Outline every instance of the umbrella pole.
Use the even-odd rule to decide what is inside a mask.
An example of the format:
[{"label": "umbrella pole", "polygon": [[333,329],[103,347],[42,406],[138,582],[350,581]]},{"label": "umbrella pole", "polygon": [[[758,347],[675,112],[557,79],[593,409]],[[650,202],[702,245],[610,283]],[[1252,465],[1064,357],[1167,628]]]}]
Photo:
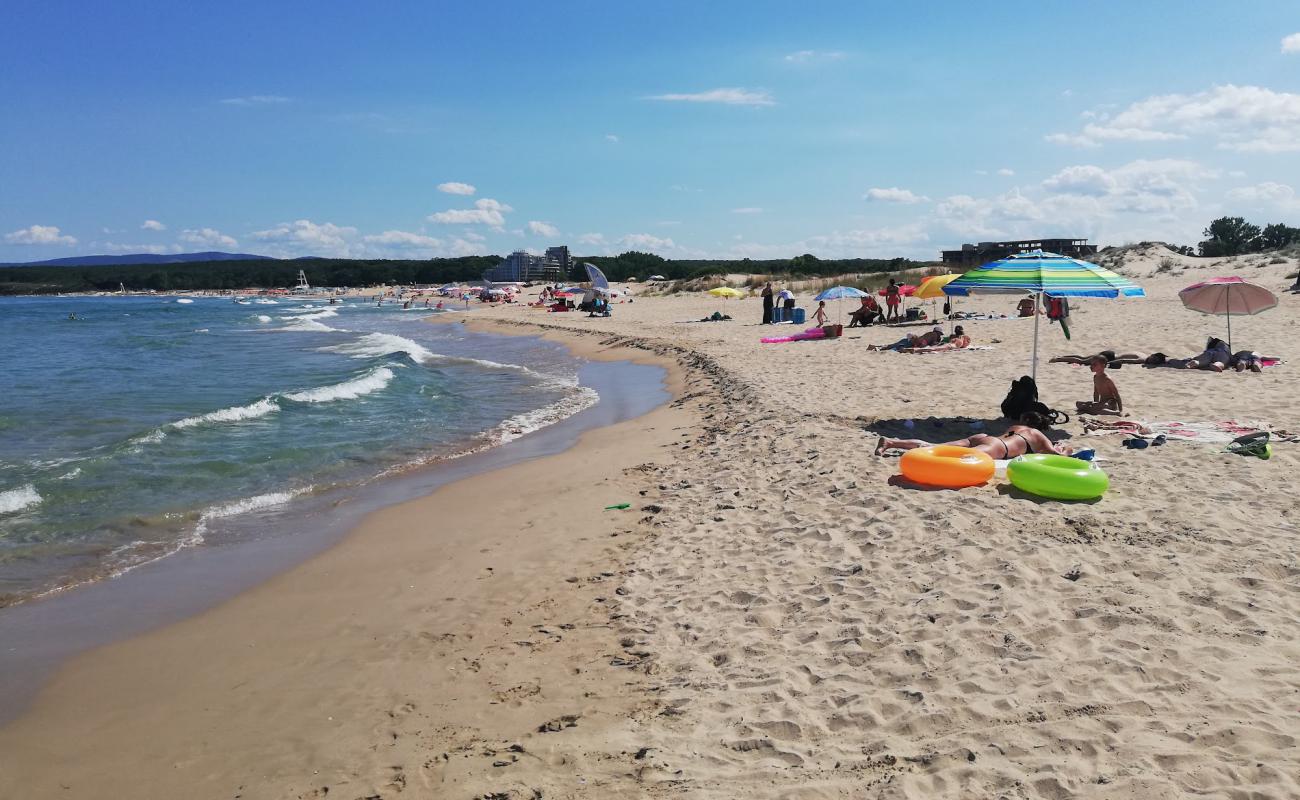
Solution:
[{"label": "umbrella pole", "polygon": [[1031,376],[1036,384],[1036,369],[1038,358],[1039,310],[1042,292],[1035,293],[1035,303],[1034,316],[1035,322],[1034,327],[1033,350],[1031,369]]},{"label": "umbrella pole", "polygon": [[1230,353],[1232,352],[1231,331],[1231,317],[1230,306],[1227,311],[1227,328],[1228,348]]}]

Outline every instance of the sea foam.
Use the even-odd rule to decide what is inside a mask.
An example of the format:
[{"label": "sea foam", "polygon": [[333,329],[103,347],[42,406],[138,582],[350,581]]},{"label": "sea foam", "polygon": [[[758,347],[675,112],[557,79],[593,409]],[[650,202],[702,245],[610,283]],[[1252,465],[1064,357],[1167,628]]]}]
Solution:
[{"label": "sea foam", "polygon": [[184,419],[171,424],[172,428],[182,429],[189,428],[208,423],[216,423],[237,422],[260,417],[280,411],[279,406],[270,398],[264,398],[251,404],[220,409],[204,414]]},{"label": "sea foam", "polygon": [[42,498],[33,485],[29,484],[18,488],[0,492],[0,514],[17,512],[41,502]]},{"label": "sea foam", "polygon": [[298,402],[313,403],[329,402],[339,400],[353,399],[379,391],[386,387],[394,377],[392,370],[386,367],[380,367],[347,382],[281,395],[286,399]]},{"label": "sea foam", "polygon": [[434,353],[412,340],[398,335],[385,333],[368,333],[356,341],[322,348],[323,350],[345,354],[357,358],[381,357],[400,352],[405,353],[418,363],[422,363],[434,357]]}]

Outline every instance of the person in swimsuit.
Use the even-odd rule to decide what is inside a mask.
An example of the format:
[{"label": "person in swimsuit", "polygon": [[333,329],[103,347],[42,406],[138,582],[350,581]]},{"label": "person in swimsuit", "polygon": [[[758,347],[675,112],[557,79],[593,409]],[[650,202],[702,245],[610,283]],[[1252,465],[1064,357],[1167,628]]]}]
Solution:
[{"label": "person in swimsuit", "polygon": [[813,316],[814,322],[817,326],[822,327],[827,326],[827,313],[825,309],[825,301],[819,301],[819,304]]},{"label": "person in swimsuit", "polygon": [[1104,354],[1098,354],[1092,361],[1089,366],[1094,375],[1094,393],[1092,401],[1076,401],[1076,408],[1079,413],[1123,415],[1123,404],[1116,385],[1106,373],[1108,362]]},{"label": "person in swimsuit", "polygon": [[899,311],[901,299],[900,290],[895,280],[891,278],[888,285],[884,290],[886,299],[887,311],[887,321],[891,321],[895,322],[899,321]]},{"label": "person in swimsuit", "polygon": [[887,345],[869,345],[867,350],[898,350],[935,347],[943,341],[942,329],[937,326],[930,331],[921,335],[907,335],[897,342]]},{"label": "person in swimsuit", "polygon": [[[1019,424],[1010,426],[1000,437],[987,434],[974,434],[966,438],[941,444],[972,448],[981,451],[996,459],[1005,460],[1029,453],[1045,453],[1068,455],[1072,452],[1070,446],[1054,444],[1042,431],[1028,425]],[[908,450],[936,444],[917,439],[898,439],[881,436],[874,453],[880,455],[891,449]]]},{"label": "person in swimsuit", "polygon": [[1119,364],[1142,364],[1149,363],[1150,355],[1136,352],[1120,353],[1114,350],[1103,350],[1089,355],[1063,355],[1050,359],[1048,363],[1065,363],[1079,365],[1089,365],[1099,357],[1104,358],[1108,365]]}]

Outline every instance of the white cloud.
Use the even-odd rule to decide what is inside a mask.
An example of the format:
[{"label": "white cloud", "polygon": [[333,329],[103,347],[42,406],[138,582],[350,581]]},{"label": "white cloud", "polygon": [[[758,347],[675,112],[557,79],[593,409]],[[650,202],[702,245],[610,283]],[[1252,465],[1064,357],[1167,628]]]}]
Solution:
[{"label": "white cloud", "polygon": [[290,102],[291,98],[275,95],[251,95],[245,96],[228,98],[218,101],[223,104],[238,106],[261,106],[281,104]]},{"label": "white cloud", "polygon": [[870,188],[864,196],[864,199],[875,202],[906,204],[913,204],[928,201],[928,197],[918,195],[909,190],[894,187],[892,188]]},{"label": "white cloud", "polygon": [[714,103],[730,105],[763,106],[772,106],[776,103],[767,90],[752,90],[741,88],[720,88],[696,93],[673,93],[651,96],[647,99],[665,101],[702,103]]},{"label": "white cloud", "polygon": [[77,244],[77,239],[70,235],[62,235],[59,227],[55,226],[32,225],[27,228],[19,230],[6,234],[4,238],[6,242],[13,244],[28,245],[62,245],[71,246]]},{"label": "white cloud", "polygon": [[148,219],[141,224],[141,229],[155,231],[166,231],[166,225],[156,220]]},{"label": "white cloud", "polygon": [[985,197],[962,195],[949,196],[937,203],[930,224],[968,241],[1035,236],[1110,236],[1112,242],[1133,239],[1163,239],[1169,241],[1189,241],[1198,234],[1207,211],[1197,199],[1203,183],[1219,174],[1195,162],[1175,159],[1137,160],[1112,169],[1091,165],[1068,166],[1040,183],[1037,188],[1015,188],[1002,194]]},{"label": "white cloud", "polygon": [[1256,185],[1235,188],[1226,192],[1226,198],[1231,201],[1247,204],[1258,207],[1275,207],[1279,209],[1294,210],[1300,209],[1300,202],[1297,201],[1296,192],[1291,186],[1274,182],[1263,182]]},{"label": "white cloud", "polygon": [[172,254],[181,252],[182,248],[175,244],[123,244],[108,242],[98,246],[107,252],[117,254]]},{"label": "white cloud", "polygon": [[273,228],[252,233],[251,238],[258,241],[270,243],[277,254],[295,256],[308,255],[342,257],[351,256],[353,248],[351,240],[355,237],[358,229],[348,226],[339,226],[329,222],[318,224],[302,218],[291,223],[282,223]]},{"label": "white cloud", "polygon": [[790,63],[797,63],[801,64],[821,60],[831,61],[843,59],[846,54],[841,51],[831,51],[802,50],[790,53],[784,56],[783,60]]},{"label": "white cloud", "polygon": [[353,255],[361,255],[382,258],[433,258],[446,252],[443,241],[437,238],[417,233],[398,230],[389,230],[379,234],[361,236],[362,245],[351,248]]},{"label": "white cloud", "polygon": [[473,195],[476,191],[476,187],[467,183],[459,182],[445,182],[437,185],[438,192],[440,192],[457,195]]},{"label": "white cloud", "polygon": [[620,137],[615,134],[606,134],[604,138],[607,141],[614,143],[620,142]]},{"label": "white cloud", "polygon": [[672,239],[657,237],[653,235],[644,233],[629,234],[619,239],[618,244],[628,247],[644,250],[656,250],[675,249],[676,245]]},{"label": "white cloud", "polygon": [[731,209],[731,213],[742,215],[754,215],[763,213],[763,209],[760,207],[741,207]]},{"label": "white cloud", "polygon": [[1053,133],[1046,137],[1047,141],[1076,146],[1098,146],[1109,141],[1151,142],[1203,138],[1211,140],[1221,149],[1249,152],[1275,152],[1300,151],[1300,94],[1281,92],[1255,86],[1239,86],[1228,84],[1193,94],[1173,94],[1152,96],[1132,104],[1116,114],[1094,113],[1095,122],[1087,124],[1079,133]]},{"label": "white cloud", "polygon": [[1281,51],[1288,54],[1293,53],[1300,53],[1300,32],[1298,32],[1284,37],[1281,42]]},{"label": "white cloud", "polygon": [[536,235],[548,237],[556,237],[560,236],[560,231],[552,225],[543,221],[529,221],[527,226],[529,231]]},{"label": "white cloud", "polygon": [[184,243],[206,247],[233,248],[237,247],[238,243],[235,239],[212,228],[185,229],[177,238]]},{"label": "white cloud", "polygon": [[430,249],[439,247],[443,244],[439,239],[425,235],[398,230],[389,230],[380,234],[363,236],[363,241],[367,243],[402,248],[421,248]]},{"label": "white cloud", "polygon": [[586,233],[577,237],[578,244],[597,246],[606,244],[605,237],[599,233]]},{"label": "white cloud", "polygon": [[997,175],[1005,177],[1015,176],[1015,170],[1008,168],[1002,168],[997,170]]},{"label": "white cloud", "polygon": [[514,211],[511,207],[489,198],[483,198],[476,201],[474,209],[454,209],[435,213],[428,216],[429,221],[445,224],[485,224],[498,229],[503,227],[505,223],[504,214]]}]

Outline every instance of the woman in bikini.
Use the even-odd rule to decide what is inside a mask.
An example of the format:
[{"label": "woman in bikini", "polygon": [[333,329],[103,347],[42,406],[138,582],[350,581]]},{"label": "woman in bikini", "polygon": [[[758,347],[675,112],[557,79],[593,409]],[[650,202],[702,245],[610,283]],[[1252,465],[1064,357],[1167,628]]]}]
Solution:
[{"label": "woman in bikini", "polygon": [[[1005,460],[1029,453],[1049,453],[1069,456],[1073,450],[1068,446],[1055,444],[1041,431],[1028,425],[1017,424],[1010,427],[1000,437],[987,434],[975,434],[960,440],[942,443],[955,446],[966,447],[982,451],[995,459]],[[878,456],[891,449],[908,450],[935,444],[918,439],[896,439],[881,436],[875,451]]]}]

